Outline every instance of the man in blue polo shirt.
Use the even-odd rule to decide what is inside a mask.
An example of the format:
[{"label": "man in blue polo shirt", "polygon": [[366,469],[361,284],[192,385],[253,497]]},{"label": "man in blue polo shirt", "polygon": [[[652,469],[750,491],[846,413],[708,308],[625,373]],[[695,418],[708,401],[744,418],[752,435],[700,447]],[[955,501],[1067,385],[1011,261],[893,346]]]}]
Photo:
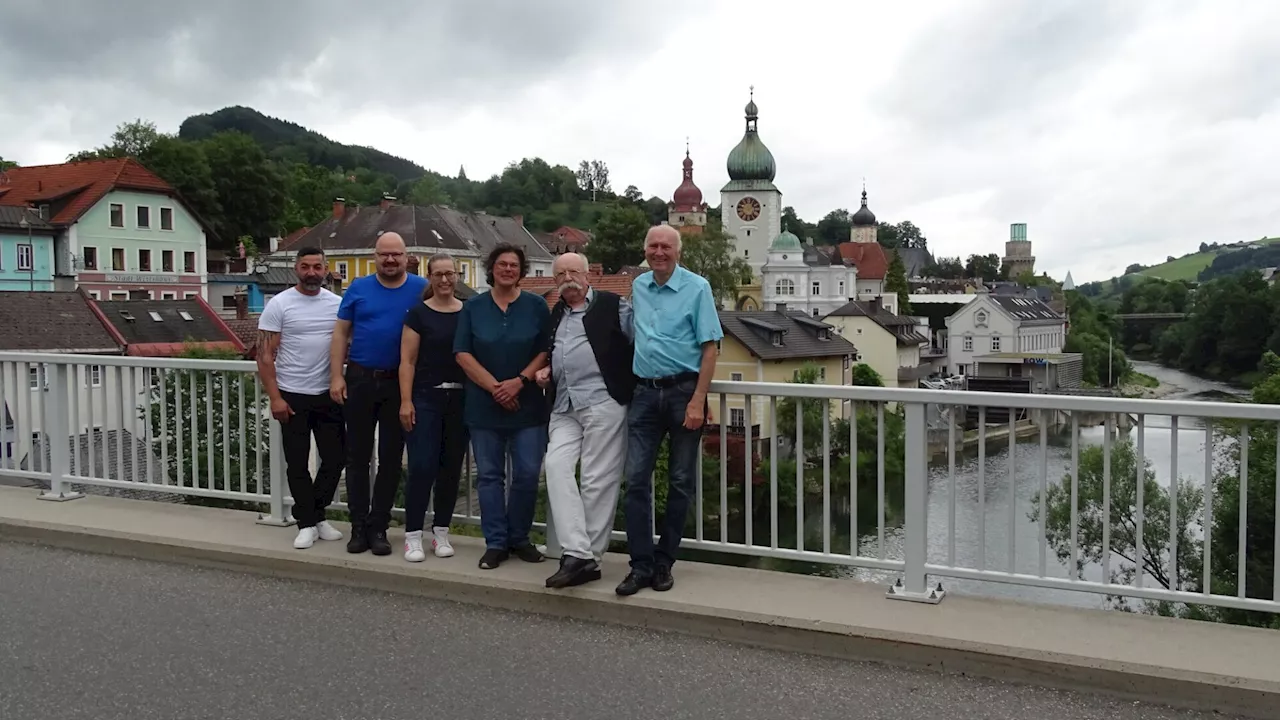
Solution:
[{"label": "man in blue polo shirt", "polygon": [[[354,279],[344,294],[338,310],[330,353],[330,393],[334,401],[345,405],[347,447],[346,484],[352,531],[346,550],[358,554],[370,549],[376,555],[388,555],[392,551],[386,533],[401,474],[404,439],[399,417],[400,398],[398,380],[401,335],[406,312],[422,300],[427,283],[426,278],[406,272],[408,261],[404,240],[395,232],[382,233],[374,246],[377,274]],[[370,466],[376,427],[378,431],[378,472],[370,500]]]},{"label": "man in blue polo shirt", "polygon": [[[680,543],[695,485],[699,449],[707,408],[707,394],[715,368],[718,341],[724,337],[708,280],[680,266],[681,236],[674,227],[663,225],[652,227],[645,238],[645,256],[651,271],[639,276],[633,283],[632,298],[635,345],[633,368],[638,383],[628,413],[625,515],[631,571],[616,589],[618,595],[632,595],[645,587],[664,592],[674,586],[671,570]],[[655,468],[657,451],[664,436],[669,439],[668,498],[657,547],[653,541],[651,478]]]}]

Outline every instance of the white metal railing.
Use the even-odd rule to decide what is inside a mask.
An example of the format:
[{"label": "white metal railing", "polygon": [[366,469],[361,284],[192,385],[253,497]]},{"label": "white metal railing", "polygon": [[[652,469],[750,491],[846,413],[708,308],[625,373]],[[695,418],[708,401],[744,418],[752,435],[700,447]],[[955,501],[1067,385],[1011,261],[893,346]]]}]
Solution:
[{"label": "white metal railing", "polygon": [[[1278,612],[1280,539],[1279,406],[750,382],[717,382],[712,385],[711,414],[683,547],[690,551],[753,558],[774,568],[789,561],[831,568],[828,572],[891,581],[890,596],[934,603],[942,597],[942,578],[952,587],[1002,588],[1001,593],[1038,599],[1043,591],[1077,590],[1085,595],[1247,611]],[[289,524],[290,504],[278,434],[251,362],[0,353],[0,400],[7,411],[0,474],[42,481],[50,499],[69,499],[84,491],[139,493],[141,497],[210,498],[257,507],[264,524]],[[455,519],[462,524],[479,522],[469,459]]]}]

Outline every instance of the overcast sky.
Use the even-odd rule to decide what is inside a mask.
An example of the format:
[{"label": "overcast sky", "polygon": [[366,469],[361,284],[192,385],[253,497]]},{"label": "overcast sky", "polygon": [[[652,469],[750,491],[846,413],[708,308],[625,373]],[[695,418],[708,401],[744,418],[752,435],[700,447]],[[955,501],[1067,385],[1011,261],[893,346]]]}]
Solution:
[{"label": "overcast sky", "polygon": [[575,2],[552,0],[384,0],[365,9],[349,1],[0,0],[0,156],[26,164],[61,162],[70,152],[102,144],[119,122],[140,116],[173,133],[186,116],[239,103],[301,124],[342,142],[370,145],[452,176],[463,165],[471,178],[487,177],[515,159],[536,156],[571,167],[586,157],[607,161],[616,191],[630,184],[668,199],[679,182],[686,135],[690,138],[697,182],[713,206],[726,179],[725,156],[741,137],[748,86],[755,85],[761,137],[774,154],[785,202],[811,223],[838,206],[856,210],[863,177],[880,220],[911,220],[924,229],[936,254],[1002,253],[1010,222],[1027,222],[1039,269],[1081,281],[1108,277],[1134,262],[1150,264],[1193,250],[1201,241],[1230,242],[1280,234],[1280,3],[1257,0],[915,0],[911,2]]}]

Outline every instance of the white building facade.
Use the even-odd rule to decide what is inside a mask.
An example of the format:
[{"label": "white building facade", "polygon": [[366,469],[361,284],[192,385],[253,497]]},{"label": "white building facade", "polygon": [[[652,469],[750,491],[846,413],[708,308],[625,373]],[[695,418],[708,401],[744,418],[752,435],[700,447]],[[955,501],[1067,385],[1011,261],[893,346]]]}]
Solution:
[{"label": "white building facade", "polygon": [[1066,319],[1039,300],[1024,297],[996,296],[981,292],[974,295],[972,300],[946,320],[948,339],[948,372],[955,374],[972,374],[976,357],[993,353],[1060,353],[1065,343],[1066,331]]},{"label": "white building facade", "polygon": [[776,310],[782,303],[788,310],[798,310],[812,317],[824,317],[847,303],[856,287],[857,271],[855,267],[834,263],[811,246],[803,245],[796,236],[788,231],[782,231],[768,248],[765,265],[761,269],[764,310]]}]

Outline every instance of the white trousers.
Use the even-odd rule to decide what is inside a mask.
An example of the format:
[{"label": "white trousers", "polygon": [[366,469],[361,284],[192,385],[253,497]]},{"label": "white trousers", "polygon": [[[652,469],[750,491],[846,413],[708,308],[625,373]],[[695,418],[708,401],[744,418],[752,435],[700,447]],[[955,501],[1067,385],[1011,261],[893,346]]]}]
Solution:
[{"label": "white trousers", "polygon": [[[553,525],[564,554],[583,559],[600,559],[606,551],[613,526],[619,489],[622,480],[627,444],[627,408],[611,399],[596,405],[563,413],[552,413],[549,422],[549,442],[544,466]],[[574,472],[581,460],[580,487]]]}]

